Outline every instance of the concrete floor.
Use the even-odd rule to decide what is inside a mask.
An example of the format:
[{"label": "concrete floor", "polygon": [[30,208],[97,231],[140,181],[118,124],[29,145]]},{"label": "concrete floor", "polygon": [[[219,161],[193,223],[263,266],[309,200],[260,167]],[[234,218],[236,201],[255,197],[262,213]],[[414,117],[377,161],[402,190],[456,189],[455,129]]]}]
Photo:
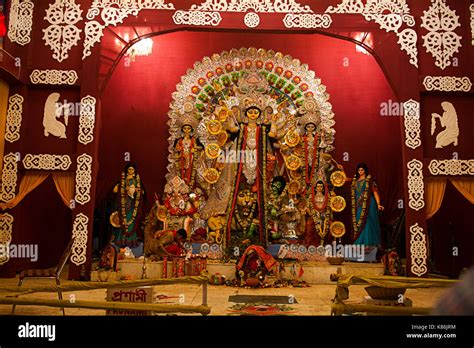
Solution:
[{"label": "concrete floor", "polygon": [[[251,289],[222,286],[208,286],[208,304],[211,308],[211,315],[230,315],[229,308],[235,303],[227,301],[230,295],[273,295],[286,296],[293,295],[299,303],[287,304],[294,309],[296,315],[319,315],[323,316],[330,315],[331,299],[333,299],[336,287],[335,283],[331,285],[326,284],[314,285],[304,288],[279,288]],[[174,284],[163,286],[155,286],[154,291],[155,295],[177,296],[184,295],[184,303],[188,305],[198,305],[202,303],[202,288],[197,285],[186,285]],[[408,289],[405,296],[413,301],[413,306],[420,307],[432,307],[446,289],[440,288],[430,288],[428,289]],[[17,306],[15,315],[63,315],[59,308],[39,306]],[[64,299],[68,299],[73,294],[77,300],[86,300],[105,301],[106,293],[105,289],[63,293]],[[105,315],[105,310],[97,310],[73,308],[65,308],[66,315],[77,316],[100,316]],[[362,286],[350,286],[350,302],[360,303],[367,294]],[[37,293],[21,296],[26,298],[58,299],[55,293]],[[0,279],[0,286],[17,285],[17,278]],[[23,285],[36,284],[54,284],[54,281],[29,279]],[[12,305],[0,305],[0,315],[10,315]],[[179,303],[179,298],[158,300],[158,303]],[[63,284],[67,283],[66,279]]]}]

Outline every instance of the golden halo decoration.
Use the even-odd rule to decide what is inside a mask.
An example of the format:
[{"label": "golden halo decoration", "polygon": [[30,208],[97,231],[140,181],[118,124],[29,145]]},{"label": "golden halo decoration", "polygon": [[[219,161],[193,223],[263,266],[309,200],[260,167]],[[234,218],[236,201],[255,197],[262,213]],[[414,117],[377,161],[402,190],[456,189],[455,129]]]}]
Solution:
[{"label": "golden halo decoration", "polygon": [[219,172],[214,168],[209,168],[205,170],[204,174],[204,178],[209,184],[213,184],[217,182],[219,178]]},{"label": "golden halo decoration", "polygon": [[299,135],[295,130],[292,130],[288,132],[287,133],[285,136],[285,142],[289,147],[293,147],[299,144],[300,140],[300,136]]},{"label": "golden halo decoration", "polygon": [[207,129],[210,134],[215,135],[219,134],[222,128],[222,125],[220,121],[218,120],[210,120],[207,124]]},{"label": "golden halo decoration", "polygon": [[299,193],[300,187],[300,183],[299,185],[298,181],[293,180],[288,183],[288,193],[294,195],[298,193]]},{"label": "golden halo decoration", "polygon": [[109,220],[111,225],[116,228],[117,228],[121,227],[120,222],[119,213],[118,211],[114,211],[110,216]]},{"label": "golden halo decoration", "polygon": [[224,146],[227,141],[228,137],[228,133],[223,130],[217,135],[217,142],[220,147]]},{"label": "golden halo decoration", "polygon": [[217,143],[210,143],[205,147],[205,151],[206,155],[209,159],[215,159],[218,157],[219,157],[221,149]]},{"label": "golden halo decoration", "polygon": [[344,172],[342,171],[336,171],[331,174],[330,179],[331,183],[336,187],[340,187],[343,186],[346,180],[346,176]]},{"label": "golden halo decoration", "polygon": [[335,196],[331,198],[330,205],[331,209],[335,212],[341,212],[346,207],[346,203],[345,199],[341,196]]},{"label": "golden halo decoration", "polygon": [[287,157],[285,162],[288,169],[294,171],[298,169],[301,165],[301,161],[299,157],[295,155],[291,155]]},{"label": "golden halo decoration", "polygon": [[331,235],[335,238],[341,238],[345,233],[346,232],[344,223],[343,223],[339,221],[333,221],[330,226],[330,231]]}]

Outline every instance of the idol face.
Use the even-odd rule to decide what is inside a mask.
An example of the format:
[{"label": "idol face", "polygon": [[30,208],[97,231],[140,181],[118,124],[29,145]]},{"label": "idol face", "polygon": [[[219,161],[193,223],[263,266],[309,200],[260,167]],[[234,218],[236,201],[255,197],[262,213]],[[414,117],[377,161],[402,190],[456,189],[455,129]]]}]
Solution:
[{"label": "idol face", "polygon": [[244,207],[248,207],[252,205],[255,201],[256,200],[256,196],[251,190],[245,189],[239,192],[237,199],[237,204],[240,206]]},{"label": "idol face", "polygon": [[308,132],[314,132],[316,128],[315,124],[311,123],[309,123],[305,126],[305,130]]},{"label": "idol face", "polygon": [[192,127],[189,125],[184,125],[182,128],[182,132],[187,135],[189,135],[192,131]]},{"label": "idol face", "polygon": [[261,113],[261,111],[259,109],[255,108],[251,108],[246,111],[246,116],[251,120],[256,120],[260,117]]},{"label": "idol face", "polygon": [[364,168],[358,168],[358,172],[359,176],[365,176],[366,173],[365,172]]},{"label": "idol face", "polygon": [[135,173],[135,168],[132,166],[130,166],[129,168],[128,166],[127,173],[129,176],[133,176]]},{"label": "idol face", "polygon": [[316,191],[319,193],[322,193],[324,188],[323,184],[321,183],[317,183],[316,187]]},{"label": "idol face", "polygon": [[273,181],[271,185],[272,192],[275,194],[280,194],[282,190],[283,184],[282,182],[278,181]]}]

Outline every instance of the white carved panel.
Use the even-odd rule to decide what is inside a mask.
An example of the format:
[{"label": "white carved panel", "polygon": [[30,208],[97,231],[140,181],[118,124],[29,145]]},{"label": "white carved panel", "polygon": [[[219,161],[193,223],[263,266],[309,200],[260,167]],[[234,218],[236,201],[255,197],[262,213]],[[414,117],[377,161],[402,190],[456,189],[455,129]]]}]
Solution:
[{"label": "white carved panel", "polygon": [[427,11],[423,11],[424,15],[421,17],[422,21],[421,27],[425,28],[429,33],[423,36],[423,45],[426,49],[427,53],[430,53],[435,59],[435,65],[444,70],[447,67],[451,65],[451,59],[454,54],[458,52],[461,46],[461,36],[455,33],[454,30],[462,25],[459,22],[459,16],[456,15],[455,11],[450,9],[445,0],[431,0],[431,6]]},{"label": "white carved panel", "polygon": [[91,198],[90,195],[92,176],[92,157],[87,154],[83,154],[77,158],[77,164],[75,182],[75,201],[83,205],[89,202]]},{"label": "white carved panel", "polygon": [[50,70],[42,70],[34,69],[30,75],[30,79],[33,84],[65,85],[74,85],[78,79],[77,71],[71,70],[58,70],[54,69]]},{"label": "white carved panel", "polygon": [[415,24],[415,19],[410,13],[410,8],[405,0],[366,0],[366,2],[359,0],[344,0],[336,6],[330,6],[326,9],[325,13],[340,13],[361,14],[368,21],[375,21],[380,27],[388,32],[394,31],[398,37],[398,43],[402,50],[406,51],[410,58],[409,62],[418,68],[418,61],[417,57],[418,53],[416,42],[418,37],[415,30],[407,28],[400,30],[404,24],[412,28]]},{"label": "white carved panel", "polygon": [[46,12],[44,19],[51,24],[45,29],[43,29],[44,34],[43,39],[48,47],[49,45],[53,52],[53,58],[60,62],[61,62],[69,57],[68,53],[73,46],[76,46],[80,39],[81,29],[77,28],[76,24],[82,19],[82,10],[80,9],[80,5],[75,3],[75,0],[55,0],[54,4],[50,4]]},{"label": "white carved panel", "polygon": [[178,25],[185,25],[208,26],[218,26],[222,19],[220,13],[216,12],[192,11],[185,11],[179,10],[174,13],[173,18],[174,23]]},{"label": "white carved panel", "polygon": [[209,11],[232,12],[243,12],[252,11],[262,13],[311,13],[313,12],[309,6],[305,5],[300,5],[296,0],[276,0],[272,1],[268,0],[207,0],[198,5],[192,5],[191,10]]},{"label": "white carved panel", "polygon": [[405,143],[408,148],[414,149],[421,145],[420,126],[421,128],[420,117],[420,103],[414,100],[410,100],[403,103],[404,113],[404,118],[405,136],[406,138]]},{"label": "white carved panel", "polygon": [[469,77],[464,77],[442,76],[426,76],[423,81],[423,84],[426,90],[431,91],[437,91],[450,92],[454,91],[469,92],[472,86],[472,82],[470,81]]},{"label": "white carved panel", "polygon": [[24,158],[22,162],[25,169],[46,170],[68,170],[72,162],[70,157],[67,155],[59,155],[43,154],[35,155],[31,154],[27,154]]},{"label": "white carved panel", "polygon": [[16,194],[17,177],[19,156],[13,153],[8,153],[10,154],[5,155],[3,160],[4,162],[3,166],[2,179],[2,188],[1,192],[0,201],[7,202],[15,198]]},{"label": "white carved panel", "polygon": [[328,14],[292,14],[290,13],[285,15],[283,22],[286,28],[305,28],[309,29],[316,28],[329,28],[332,23],[332,17]]},{"label": "white carved panel", "polygon": [[252,28],[253,28],[257,27],[260,23],[260,18],[258,14],[254,12],[248,12],[244,17],[244,23],[247,27]]},{"label": "white carved panel", "polygon": [[24,99],[21,95],[15,94],[11,96],[10,95],[6,119],[5,138],[8,142],[12,143],[20,139],[20,132],[22,120],[23,103]]},{"label": "white carved panel", "polygon": [[[460,132],[458,122],[458,118],[456,110],[453,104],[447,101],[443,101],[441,104],[442,110],[442,114],[434,113],[431,114],[431,136],[435,135],[436,129],[438,127],[438,134],[436,134],[436,148],[441,148],[449,146],[452,144],[454,146],[458,146],[458,139]],[[437,123],[440,126],[437,127]],[[437,119],[440,121],[438,123]]]},{"label": "white carved panel", "polygon": [[414,159],[407,163],[408,171],[408,183],[409,205],[410,208],[417,211],[421,209],[425,206],[424,197],[424,192],[423,169],[423,164],[418,160]]},{"label": "white carved panel", "polygon": [[86,257],[88,234],[88,224],[89,220],[87,216],[82,213],[76,215],[73,225],[72,237],[75,238],[72,248],[71,257],[71,262],[78,266],[86,262]]},{"label": "white carved panel", "polygon": [[13,216],[7,213],[3,213],[5,214],[0,214],[0,250],[3,252],[0,252],[0,265],[7,263],[10,259],[9,250],[12,239],[12,235],[13,223],[14,219]]},{"label": "white carved panel", "polygon": [[427,263],[427,255],[426,236],[421,227],[416,223],[410,227],[410,244],[411,266],[411,272],[417,276],[421,277],[423,275],[428,272]]},{"label": "white carved panel", "polygon": [[81,101],[81,107],[79,123],[79,130],[78,141],[83,144],[86,145],[90,143],[94,140],[95,112],[96,104],[96,99],[89,95],[82,98]]},{"label": "white carved panel", "polygon": [[463,175],[474,175],[474,159],[468,160],[460,160],[450,159],[448,160],[431,160],[428,168],[431,175],[452,175],[456,176]]},{"label": "white carved panel", "polygon": [[24,45],[28,44],[31,40],[31,35],[33,20],[33,15],[34,5],[31,0],[11,0],[11,4],[9,14],[8,37],[10,41],[16,43],[20,45]]},{"label": "white carved panel", "polygon": [[[87,16],[88,21],[85,25],[85,34],[83,54],[82,58],[83,60],[91,54],[91,50],[96,43],[100,42],[103,35],[103,30],[108,26],[115,26],[120,23],[123,23],[124,19],[131,15],[138,15],[141,10],[148,9],[175,10],[173,3],[166,3],[165,0],[94,0],[88,11]],[[96,18],[100,15],[102,23]]]},{"label": "white carved panel", "polygon": [[[66,132],[66,128],[68,124],[69,110],[66,105],[59,106],[61,105],[58,101],[60,97],[60,93],[52,92],[47,98],[45,102],[44,109],[43,118],[44,136],[47,137],[50,135],[63,139],[67,138]],[[59,118],[64,115],[64,123],[60,122]]]}]

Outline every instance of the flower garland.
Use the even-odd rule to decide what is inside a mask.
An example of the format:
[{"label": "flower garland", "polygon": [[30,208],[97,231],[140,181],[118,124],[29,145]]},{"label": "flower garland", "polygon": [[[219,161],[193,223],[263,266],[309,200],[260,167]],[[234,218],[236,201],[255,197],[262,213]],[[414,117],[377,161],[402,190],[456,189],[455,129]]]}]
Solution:
[{"label": "flower garland", "polygon": [[[367,219],[368,204],[370,203],[369,198],[369,191],[372,185],[371,176],[369,175],[365,178],[366,184],[364,191],[356,202],[357,176],[354,176],[351,187],[351,199],[352,217],[352,221],[354,233],[354,239],[359,234],[364,227]],[[357,222],[357,207],[362,206],[361,214]]]},{"label": "flower garland", "polygon": [[133,198],[134,202],[134,206],[131,219],[127,221],[126,209],[125,209],[127,198],[126,187],[127,185],[125,175],[123,171],[121,181],[120,192],[121,214],[122,226],[124,233],[124,235],[129,236],[128,227],[133,224],[135,220],[137,215],[140,202],[141,194],[141,183],[140,178],[138,174],[136,174],[136,181],[137,185],[136,188],[135,197]]}]

